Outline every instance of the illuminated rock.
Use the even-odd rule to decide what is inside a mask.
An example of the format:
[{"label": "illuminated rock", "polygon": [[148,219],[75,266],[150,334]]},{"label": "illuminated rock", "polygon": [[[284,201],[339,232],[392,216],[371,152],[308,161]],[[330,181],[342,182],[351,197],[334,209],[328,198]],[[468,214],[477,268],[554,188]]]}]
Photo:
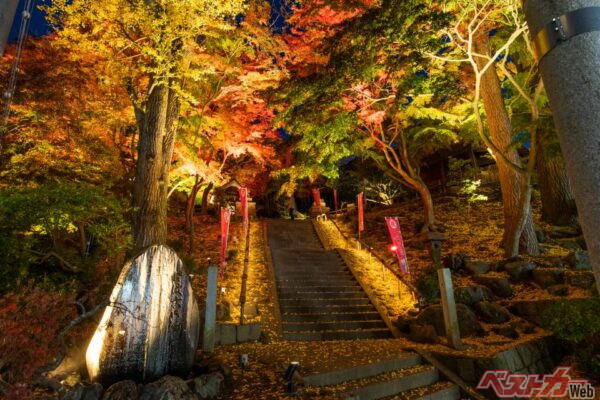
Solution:
[{"label": "illuminated rock", "polygon": [[160,245],[150,247],[125,265],[111,294],[110,301],[87,349],[86,358],[87,368],[91,379],[106,383],[129,379],[148,381],[165,375],[185,372],[193,363],[199,336],[199,310],[181,259],[169,247]]}]

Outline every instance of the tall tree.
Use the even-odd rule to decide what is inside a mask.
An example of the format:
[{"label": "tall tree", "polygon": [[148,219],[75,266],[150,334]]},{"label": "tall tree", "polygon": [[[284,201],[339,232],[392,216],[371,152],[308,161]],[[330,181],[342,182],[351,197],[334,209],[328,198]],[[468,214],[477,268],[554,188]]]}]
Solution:
[{"label": "tall tree", "polygon": [[443,106],[441,99],[457,86],[449,84],[441,70],[426,84],[414,85],[417,72],[428,74],[415,68],[421,56],[415,49],[419,48],[423,35],[419,34],[425,25],[431,26],[428,1],[397,2],[393,1],[368,2],[352,1],[331,1],[327,2],[305,2],[291,21],[298,25],[289,41],[294,47],[291,58],[297,65],[309,65],[308,71],[290,66],[297,78],[286,100],[290,103],[284,116],[291,131],[301,136],[296,145],[297,152],[307,153],[301,169],[298,165],[288,169],[293,179],[321,173],[330,178],[336,178],[338,161],[353,154],[371,157],[379,161],[383,171],[391,177],[417,192],[423,201],[425,227],[433,231],[437,228],[430,191],[419,175],[422,155],[454,135],[447,125],[458,120],[446,110],[452,108],[451,102]]},{"label": "tall tree", "polygon": [[141,247],[166,241],[167,229],[166,220],[169,173],[179,115],[182,107],[194,103],[195,99],[186,89],[187,81],[199,81],[213,70],[207,59],[194,57],[205,45],[207,38],[216,37],[225,31],[235,29],[235,17],[244,11],[243,0],[220,2],[204,0],[133,0],[129,1],[109,0],[100,2],[91,0],[75,0],[71,1],[55,1],[45,9],[56,29],[60,44],[72,50],[73,58],[91,51],[110,61],[107,70],[101,72],[105,78],[118,82],[128,90],[135,112],[139,133],[138,153],[133,193],[135,245]]},{"label": "tall tree", "polygon": [[[529,158],[524,165],[516,149],[512,123],[505,104],[500,81],[497,72],[497,59],[501,67],[512,45],[527,32],[526,24],[520,14],[517,2],[513,0],[492,1],[488,0],[460,0],[446,3],[443,9],[455,17],[450,27],[434,34],[443,34],[447,42],[443,49],[430,53],[431,59],[440,60],[446,63],[463,63],[469,66],[474,80],[471,102],[479,136],[494,157],[498,168],[504,208],[504,228],[503,245],[505,253],[509,257],[517,255],[521,250],[529,254],[538,254],[539,250],[533,224],[530,201],[537,146],[537,101],[540,93],[526,95],[533,107],[532,118],[529,133],[531,144]],[[480,106],[483,102],[486,120],[481,116]],[[490,44],[490,38],[500,31],[494,43]],[[521,86],[515,85],[524,93]]]},{"label": "tall tree", "polygon": [[194,206],[201,187],[205,185],[203,197],[204,212],[209,191],[235,176],[239,180],[243,180],[243,169],[255,170],[252,165],[264,167],[274,156],[272,139],[276,136],[272,129],[273,113],[267,106],[266,92],[276,86],[287,72],[271,61],[282,48],[281,40],[275,35],[268,23],[268,6],[251,3],[236,31],[215,39],[218,45],[210,47],[214,50],[203,55],[213,64],[214,73],[211,77],[191,86],[190,90],[197,99],[197,105],[186,112],[181,121],[175,153],[174,187],[184,188],[188,195],[186,209],[186,227],[192,244],[194,224]]}]

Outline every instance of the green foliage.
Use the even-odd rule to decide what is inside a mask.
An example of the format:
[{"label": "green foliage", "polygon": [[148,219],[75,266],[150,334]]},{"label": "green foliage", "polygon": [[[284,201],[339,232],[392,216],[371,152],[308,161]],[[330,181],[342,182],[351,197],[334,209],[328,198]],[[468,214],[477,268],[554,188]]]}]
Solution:
[{"label": "green foliage", "polygon": [[233,260],[237,257],[239,252],[238,251],[237,249],[229,249],[227,252],[226,260]]},{"label": "green foliage", "polygon": [[481,185],[481,180],[477,180],[465,179],[463,181],[463,185],[459,192],[461,194],[466,196],[467,204],[467,215],[470,215],[470,209],[476,202],[487,201],[488,197],[478,192]]},{"label": "green foliage", "polygon": [[467,159],[458,159],[453,157],[449,157],[448,162],[448,185],[461,185],[465,179],[471,180],[475,178],[477,171],[472,165],[471,161]]},{"label": "green foliage", "polygon": [[52,251],[73,267],[81,264],[81,227],[87,235],[93,235],[103,254],[113,255],[126,249],[131,245],[130,227],[125,217],[128,207],[125,201],[107,193],[100,188],[88,184],[59,182],[45,184],[35,188],[16,188],[0,190],[0,246],[3,250],[0,254],[0,276],[2,281],[0,291],[4,291],[15,283],[24,282],[35,275],[41,281],[47,280],[53,269],[48,270],[35,264],[52,265],[58,261],[59,266],[65,267],[65,263],[56,257],[44,257]]},{"label": "green foliage", "polygon": [[600,372],[600,318],[597,313],[600,308],[600,298],[594,296],[594,298],[577,301],[562,300],[547,308],[543,313],[541,317],[543,327],[552,331],[559,339],[563,340],[573,347],[575,356],[580,367],[584,371],[592,376],[599,376]]},{"label": "green foliage", "polygon": [[188,274],[194,274],[199,272],[200,270],[200,266],[192,255],[187,255],[180,251],[178,251],[180,257]]},{"label": "green foliage", "polygon": [[600,308],[600,299],[598,297],[582,301],[573,301],[563,300],[556,303],[546,309],[542,314],[541,318],[543,326],[555,333],[558,338],[574,344],[578,344],[585,340],[588,336],[596,334],[600,331],[600,318],[597,313]]},{"label": "green foliage", "polygon": [[425,300],[429,304],[433,304],[437,303],[440,296],[439,284],[437,276],[437,271],[434,267],[418,272],[414,281],[414,284],[418,291],[421,298]]}]

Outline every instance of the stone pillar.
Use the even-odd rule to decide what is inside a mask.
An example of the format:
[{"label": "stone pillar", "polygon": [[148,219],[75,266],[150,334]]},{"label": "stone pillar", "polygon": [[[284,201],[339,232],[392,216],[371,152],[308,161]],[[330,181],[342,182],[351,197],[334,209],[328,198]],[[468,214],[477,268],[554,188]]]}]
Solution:
[{"label": "stone pillar", "polygon": [[207,288],[204,329],[203,336],[203,351],[211,353],[214,349],[216,332],[216,314],[217,292],[217,286],[218,270],[216,266],[211,266],[208,268],[207,279]]},{"label": "stone pillar", "polygon": [[[598,290],[600,291],[600,96],[600,31],[596,30],[568,38],[564,38],[539,61],[539,69],[547,92],[555,123],[557,128],[568,175],[571,182],[579,214],[579,219],[588,247]],[[600,0],[524,0],[524,11],[533,38],[548,24],[552,24],[554,17],[560,22],[560,16],[587,7],[600,7]],[[552,29],[559,33],[559,29]]]},{"label": "stone pillar", "polygon": [[16,12],[19,0],[2,0],[0,3],[0,57],[4,54],[5,47],[7,42]]}]

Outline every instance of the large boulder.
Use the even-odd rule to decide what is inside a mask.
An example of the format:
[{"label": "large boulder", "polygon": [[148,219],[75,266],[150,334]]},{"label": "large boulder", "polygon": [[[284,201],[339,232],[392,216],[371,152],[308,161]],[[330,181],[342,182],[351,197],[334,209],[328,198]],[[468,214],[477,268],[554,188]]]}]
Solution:
[{"label": "large boulder", "polygon": [[533,271],[533,279],[539,286],[543,288],[547,288],[554,285],[563,284],[565,281],[565,270],[561,268],[538,268]]},{"label": "large boulder", "polygon": [[201,376],[193,380],[194,394],[200,399],[211,399],[216,398],[219,394],[222,388],[225,378],[223,374],[219,372],[213,372],[213,373]]},{"label": "large boulder", "polygon": [[581,234],[580,228],[571,226],[553,226],[550,231],[549,236],[554,239],[567,238],[575,237]]},{"label": "large boulder", "polygon": [[[470,308],[463,304],[457,304],[456,308],[460,332],[462,337],[477,336],[481,336],[484,332],[484,331],[475,314]],[[434,327],[438,335],[445,336],[445,328],[442,305],[437,304],[425,308],[416,318],[416,323],[422,326],[430,325]]]},{"label": "large boulder", "polygon": [[567,284],[584,289],[588,289],[592,288],[595,284],[595,279],[593,273],[590,271],[571,271],[567,270],[565,273]]},{"label": "large boulder", "polygon": [[129,400],[138,398],[138,386],[134,381],[130,380],[125,380],[113,384],[107,389],[102,398],[102,400]]},{"label": "large boulder", "polygon": [[501,276],[489,275],[480,275],[478,276],[474,276],[473,279],[476,283],[486,286],[491,289],[494,294],[500,297],[506,298],[513,296],[513,290],[511,285],[507,278]]},{"label": "large boulder", "polygon": [[199,310],[188,277],[181,260],[171,248],[161,245],[148,247],[140,254],[125,265],[114,288],[110,297],[110,304],[106,309],[87,350],[86,357],[87,368],[91,379],[105,383],[110,383],[125,379],[131,379],[139,381],[151,381],[167,374],[181,374],[187,371],[192,365],[198,342],[199,332]]},{"label": "large boulder", "polygon": [[567,256],[566,260],[574,269],[583,270],[591,270],[591,263],[589,259],[588,252],[584,250],[579,249],[572,252]]},{"label": "large boulder", "polygon": [[490,264],[484,261],[480,260],[471,260],[467,259],[464,264],[464,268],[472,274],[475,275],[481,275],[485,274],[490,271],[491,268]]},{"label": "large boulder", "polygon": [[513,281],[519,281],[527,279],[531,277],[532,271],[536,268],[536,264],[532,262],[524,261],[515,261],[506,264],[504,268],[508,273]]},{"label": "large boulder", "polygon": [[474,308],[479,316],[487,323],[498,324],[506,322],[510,317],[508,311],[496,304],[492,302],[486,301],[485,300],[475,304]]},{"label": "large boulder", "polygon": [[494,296],[490,289],[484,286],[478,285],[470,285],[468,286],[460,286],[455,288],[454,293],[456,302],[470,306],[480,301],[485,300],[493,300]]},{"label": "large boulder", "polygon": [[172,376],[165,376],[160,379],[144,386],[140,395],[139,400],[198,400],[185,381],[178,377]]},{"label": "large boulder", "polygon": [[568,296],[569,292],[569,289],[567,285],[563,284],[558,284],[556,285],[548,286],[547,291],[552,295],[561,297]]},{"label": "large boulder", "polygon": [[439,343],[439,338],[437,332],[434,326],[429,324],[423,325],[413,323],[410,325],[409,338],[413,341],[419,343]]},{"label": "large boulder", "polygon": [[449,254],[445,257],[444,262],[445,267],[450,269],[453,271],[458,271],[458,270],[463,268],[465,262],[468,257],[465,254],[461,253],[453,253]]}]

